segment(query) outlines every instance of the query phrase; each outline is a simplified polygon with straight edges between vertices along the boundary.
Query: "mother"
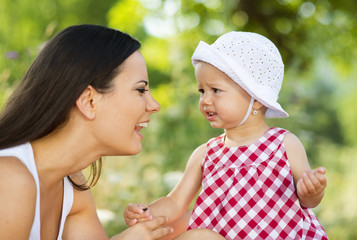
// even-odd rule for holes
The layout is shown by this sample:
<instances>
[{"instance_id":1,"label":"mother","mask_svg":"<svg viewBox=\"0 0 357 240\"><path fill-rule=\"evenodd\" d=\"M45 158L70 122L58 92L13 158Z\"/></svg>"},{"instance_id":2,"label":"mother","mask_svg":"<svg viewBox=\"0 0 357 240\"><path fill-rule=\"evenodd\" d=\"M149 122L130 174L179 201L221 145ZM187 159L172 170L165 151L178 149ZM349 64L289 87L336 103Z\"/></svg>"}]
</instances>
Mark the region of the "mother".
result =
<instances>
[{"instance_id":1,"label":"mother","mask_svg":"<svg viewBox=\"0 0 357 240\"><path fill-rule=\"evenodd\" d=\"M145 62L139 51L140 43L126 34L106 27L91 25L80 25L67 28L60 32L49 41L32 64L19 86L11 96L0 116L0 235L0 239L97 239L109 239L98 219L91 194L88 190L99 178L101 166L100 157L110 155L132 155L140 152L142 136L139 131L148 124L151 114L159 111L160 105L154 100L149 91L149 83ZM166 221L166 217L157 217L153 221L138 225L128 229L112 239L157 239L169 233L171 228L162 226ZM93 176L89 186L83 179L79 171L92 164Z\"/></svg>"}]
</instances>

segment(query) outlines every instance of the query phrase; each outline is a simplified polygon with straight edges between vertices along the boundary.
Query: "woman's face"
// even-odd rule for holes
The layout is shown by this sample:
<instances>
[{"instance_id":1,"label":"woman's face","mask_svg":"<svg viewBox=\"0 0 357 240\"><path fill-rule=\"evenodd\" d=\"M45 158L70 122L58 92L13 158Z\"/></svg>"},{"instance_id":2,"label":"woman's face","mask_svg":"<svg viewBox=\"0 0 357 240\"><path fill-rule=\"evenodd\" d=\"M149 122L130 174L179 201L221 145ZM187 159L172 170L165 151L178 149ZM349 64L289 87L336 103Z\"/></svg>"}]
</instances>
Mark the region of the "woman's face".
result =
<instances>
[{"instance_id":1,"label":"woman's face","mask_svg":"<svg viewBox=\"0 0 357 240\"><path fill-rule=\"evenodd\" d=\"M135 51L121 66L121 71L113 80L114 85L113 90L109 93L103 94L102 98L99 103L96 116L96 138L104 148L103 155L133 155L141 152L141 140L144 138L140 131L143 127L146 127L150 120L150 114L160 111L160 106L151 95L149 89L149 83L146 65L143 57L139 51Z\"/></svg>"}]
</instances>

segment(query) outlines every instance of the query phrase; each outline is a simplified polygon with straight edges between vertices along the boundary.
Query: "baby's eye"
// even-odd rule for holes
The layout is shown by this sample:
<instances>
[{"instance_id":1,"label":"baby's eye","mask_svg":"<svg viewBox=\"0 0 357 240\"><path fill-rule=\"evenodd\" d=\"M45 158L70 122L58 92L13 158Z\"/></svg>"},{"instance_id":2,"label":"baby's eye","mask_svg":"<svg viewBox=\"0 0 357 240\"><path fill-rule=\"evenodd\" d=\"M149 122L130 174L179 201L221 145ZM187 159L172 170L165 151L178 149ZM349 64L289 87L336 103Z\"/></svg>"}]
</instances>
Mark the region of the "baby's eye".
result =
<instances>
[{"instance_id":1,"label":"baby's eye","mask_svg":"<svg viewBox=\"0 0 357 240\"><path fill-rule=\"evenodd\" d=\"M202 89L198 89L198 91L202 94L204 94L204 90Z\"/></svg>"},{"instance_id":2,"label":"baby's eye","mask_svg":"<svg viewBox=\"0 0 357 240\"><path fill-rule=\"evenodd\" d=\"M222 92L221 91L221 90L214 88L213 87L213 92L216 93Z\"/></svg>"}]
</instances>

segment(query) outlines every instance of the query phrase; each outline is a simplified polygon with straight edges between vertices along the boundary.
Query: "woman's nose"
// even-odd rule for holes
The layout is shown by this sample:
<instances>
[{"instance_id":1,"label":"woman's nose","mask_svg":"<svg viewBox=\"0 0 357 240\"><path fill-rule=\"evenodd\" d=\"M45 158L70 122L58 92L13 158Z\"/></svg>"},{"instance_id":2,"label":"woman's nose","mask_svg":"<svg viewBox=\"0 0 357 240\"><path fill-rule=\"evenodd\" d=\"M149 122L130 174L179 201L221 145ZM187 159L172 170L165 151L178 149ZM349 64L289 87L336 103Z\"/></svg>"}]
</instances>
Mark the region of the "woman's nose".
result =
<instances>
[{"instance_id":1,"label":"woman's nose","mask_svg":"<svg viewBox=\"0 0 357 240\"><path fill-rule=\"evenodd\" d=\"M147 111L153 113L159 112L161 107L159 103L153 98L151 94L150 94L147 106Z\"/></svg>"}]
</instances>

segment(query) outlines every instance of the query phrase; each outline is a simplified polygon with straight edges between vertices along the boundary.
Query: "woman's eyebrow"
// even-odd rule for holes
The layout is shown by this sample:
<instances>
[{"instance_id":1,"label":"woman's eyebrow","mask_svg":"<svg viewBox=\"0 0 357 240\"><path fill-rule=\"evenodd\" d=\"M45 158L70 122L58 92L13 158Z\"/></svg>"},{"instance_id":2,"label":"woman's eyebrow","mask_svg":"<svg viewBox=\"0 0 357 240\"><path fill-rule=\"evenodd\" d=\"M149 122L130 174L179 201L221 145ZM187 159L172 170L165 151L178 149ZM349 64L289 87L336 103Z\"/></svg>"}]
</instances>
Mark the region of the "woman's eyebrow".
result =
<instances>
[{"instance_id":1,"label":"woman's eyebrow","mask_svg":"<svg viewBox=\"0 0 357 240\"><path fill-rule=\"evenodd\" d=\"M140 83L144 83L146 87L148 85L148 81L144 80L141 80L137 82L137 84Z\"/></svg>"}]
</instances>

